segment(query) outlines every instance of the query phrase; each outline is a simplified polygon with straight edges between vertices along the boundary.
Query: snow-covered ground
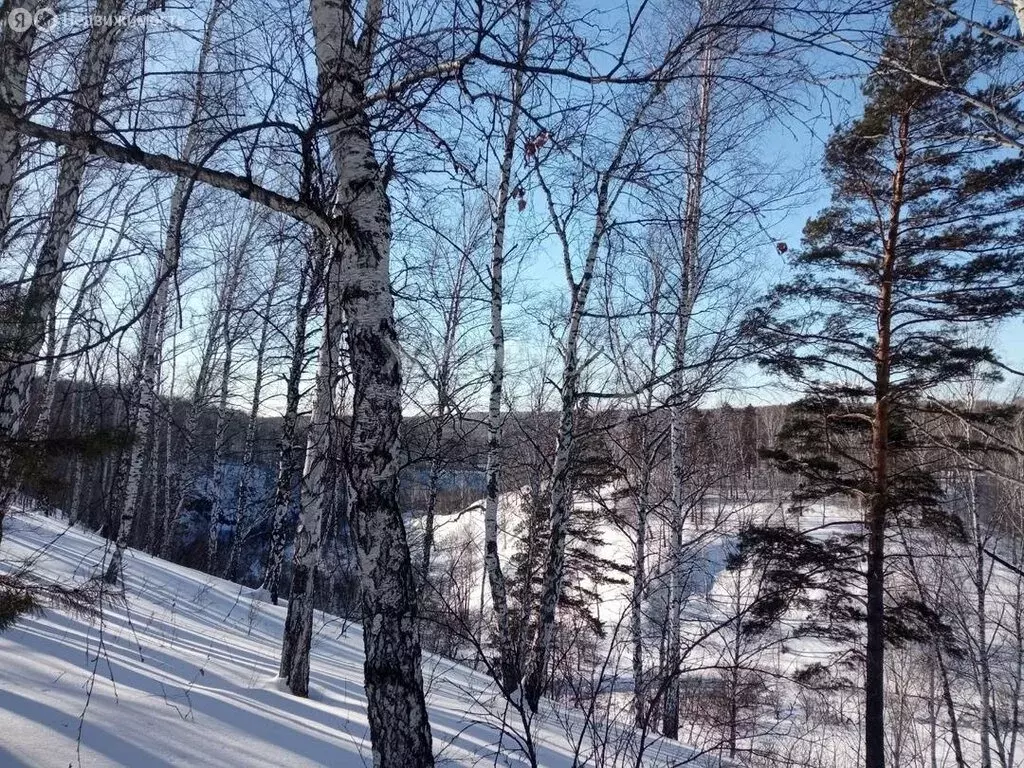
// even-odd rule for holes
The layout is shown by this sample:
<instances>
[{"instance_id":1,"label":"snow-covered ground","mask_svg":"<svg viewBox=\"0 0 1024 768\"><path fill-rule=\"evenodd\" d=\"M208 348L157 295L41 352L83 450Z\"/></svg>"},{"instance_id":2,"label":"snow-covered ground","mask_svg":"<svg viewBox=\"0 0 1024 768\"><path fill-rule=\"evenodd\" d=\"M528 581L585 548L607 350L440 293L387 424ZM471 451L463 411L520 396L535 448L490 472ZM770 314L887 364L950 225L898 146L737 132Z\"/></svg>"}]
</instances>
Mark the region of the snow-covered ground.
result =
<instances>
[{"instance_id":1,"label":"snow-covered ground","mask_svg":"<svg viewBox=\"0 0 1024 768\"><path fill-rule=\"evenodd\" d=\"M779 625L760 637L741 634L741 619L764 586L750 569L729 570L724 563L742 526L754 521L783 523L784 504L755 498L750 501L714 499L703 509L701 526L691 515L683 531L687 592L681 623L682 658L680 670L687 692L679 738L722 755L723 716L709 696L726 697L735 683L759 704L745 703L737 742L742 754L758 753L759 765L792 765L852 768L860 764L862 702L856 689L824 694L804 690L792 680L801 671L820 666L856 682L861 668L848 646L796 631L812 609L797 606L785 613ZM597 641L591 685L606 694L608 709L627 719L633 700L633 648L629 622L632 572L615 572L614 582L584 585L593 589L591 612L604 623L605 635ZM904 757L900 767L926 765L931 737L926 722L930 692L925 650L911 648L904 652L889 651L890 697L894 720L901 716L901 738L921 746L913 762ZM467 568L439 567L441 573L465 572L475 609L489 613L481 566L483 549L482 502L454 514L437 516L435 565L452 558L465 560ZM644 669L656 672L664 633L664 587L668 532L665 521L654 515L649 522L645 567L649 587L643 610ZM857 508L835 499L785 516L785 523L824 539L851 528L861 514ZM606 518L596 526L600 544L591 551L606 562L632 564L636 531L619 517L619 525ZM968 765L980 764L976 720L971 713L976 696L965 670L955 680L957 698L963 709L958 727ZM524 513L516 494L506 494L501 501L502 561L508 563L516 544L517 523ZM993 573L988 598L992 621L1009 614L1014 598L1013 584L998 583L1009 573ZM936 765L954 766L952 747L944 732L935 745ZM614 507L611 491L602 493L602 509ZM576 506L582 510L595 502L581 497ZM413 531L422 522L413 519Z\"/></svg>"},{"instance_id":2,"label":"snow-covered ground","mask_svg":"<svg viewBox=\"0 0 1024 768\"><path fill-rule=\"evenodd\" d=\"M271 606L252 590L133 551L126 559L126 605L105 607L101 616L89 619L49 610L41 617L26 617L0 637L0 767L43 766L359 766L371 763L362 676L362 641L359 628L329 616L318 616L313 650L310 699L298 699L284 691L275 677L285 606ZM424 662L434 746L439 765L527 765L510 723L502 732L503 707L485 676L441 658L426 656ZM70 583L90 578L104 561L105 540L33 513L17 513L6 518L0 568L9 569L31 560L33 571ZM539 766L632 765L638 743L636 734L602 722L586 728L584 714L545 703L533 726ZM690 751L674 742L646 743L644 765L703 765Z\"/></svg>"}]
</instances>

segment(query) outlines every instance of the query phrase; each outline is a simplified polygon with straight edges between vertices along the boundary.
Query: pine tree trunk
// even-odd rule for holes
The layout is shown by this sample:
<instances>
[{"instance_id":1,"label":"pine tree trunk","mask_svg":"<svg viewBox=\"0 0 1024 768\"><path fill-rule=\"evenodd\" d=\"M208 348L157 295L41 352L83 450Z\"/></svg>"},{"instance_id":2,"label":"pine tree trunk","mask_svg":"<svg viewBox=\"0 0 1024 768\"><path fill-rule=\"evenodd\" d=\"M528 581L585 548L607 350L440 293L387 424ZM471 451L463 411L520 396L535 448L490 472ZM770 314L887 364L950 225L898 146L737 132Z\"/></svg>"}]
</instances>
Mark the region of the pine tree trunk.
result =
<instances>
[{"instance_id":1,"label":"pine tree trunk","mask_svg":"<svg viewBox=\"0 0 1024 768\"><path fill-rule=\"evenodd\" d=\"M868 545L866 579L866 624L867 634L865 664L865 768L885 768L884 734L884 542L887 505L888 423L887 383L880 377L876 382L879 394L876 398L872 440L873 446L874 484L867 519ZM888 361L888 334L884 332L880 336L878 367L887 374Z\"/></svg>"},{"instance_id":2,"label":"pine tree trunk","mask_svg":"<svg viewBox=\"0 0 1024 768\"><path fill-rule=\"evenodd\" d=\"M891 404L890 375L892 357L891 344L893 281L909 141L909 114L905 113L900 120L897 159L893 180L888 231L883 250L880 274L877 319L878 332L875 351L875 389L871 455L873 476L873 484L866 521L867 537L866 600L865 707L865 768L885 768L885 721L884 668L885 623L884 590L885 535L889 501L888 479L889 471L889 416Z\"/></svg>"},{"instance_id":3,"label":"pine tree trunk","mask_svg":"<svg viewBox=\"0 0 1024 768\"><path fill-rule=\"evenodd\" d=\"M300 517L295 539L292 579L282 649L280 672L293 695L307 696L309 688L309 662L313 624L315 573L320 560L322 530L326 511L331 503L334 472L333 463L338 450L335 395L344 327L344 317L341 307L340 262L335 258L331 261L326 288L325 318L318 358L313 409L308 432L305 462L302 480Z\"/></svg>"}]
</instances>

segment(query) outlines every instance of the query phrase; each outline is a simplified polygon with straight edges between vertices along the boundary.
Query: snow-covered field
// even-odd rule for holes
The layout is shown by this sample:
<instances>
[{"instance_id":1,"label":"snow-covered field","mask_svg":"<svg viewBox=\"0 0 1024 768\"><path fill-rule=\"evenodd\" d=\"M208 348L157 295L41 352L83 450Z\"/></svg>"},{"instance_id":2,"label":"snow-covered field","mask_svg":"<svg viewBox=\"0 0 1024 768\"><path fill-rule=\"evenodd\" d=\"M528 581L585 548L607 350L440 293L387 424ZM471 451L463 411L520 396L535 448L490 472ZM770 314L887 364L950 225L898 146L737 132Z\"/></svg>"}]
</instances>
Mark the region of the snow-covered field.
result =
<instances>
[{"instance_id":1,"label":"snow-covered field","mask_svg":"<svg viewBox=\"0 0 1024 768\"><path fill-rule=\"evenodd\" d=\"M26 617L0 637L0 767L45 766L359 766L371 763L362 678L362 641L359 628L330 616L316 617L310 699L295 698L283 690L275 677L285 606L271 606L252 590L133 551L126 558L127 605L107 608L91 620L48 609L42 617ZM527 765L510 725L502 729L503 708L484 676L440 658L426 655L424 662L434 746L439 765ZM33 513L16 513L6 518L0 565L7 569L31 560L33 571L68 582L88 579L104 559L105 540ZM636 735L602 723L584 729L584 714L545 704L533 725L538 764L545 766L633 764ZM644 765L702 765L688 750L671 741L647 744Z\"/></svg>"}]
</instances>

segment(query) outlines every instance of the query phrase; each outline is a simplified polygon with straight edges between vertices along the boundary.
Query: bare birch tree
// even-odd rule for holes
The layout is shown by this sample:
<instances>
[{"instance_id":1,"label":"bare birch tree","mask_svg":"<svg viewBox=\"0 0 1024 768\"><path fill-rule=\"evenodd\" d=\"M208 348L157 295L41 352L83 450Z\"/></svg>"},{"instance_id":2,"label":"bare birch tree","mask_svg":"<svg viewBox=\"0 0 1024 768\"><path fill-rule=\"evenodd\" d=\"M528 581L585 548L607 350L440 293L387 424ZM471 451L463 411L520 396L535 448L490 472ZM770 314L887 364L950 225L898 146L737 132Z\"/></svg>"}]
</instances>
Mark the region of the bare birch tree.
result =
<instances>
[{"instance_id":1,"label":"bare birch tree","mask_svg":"<svg viewBox=\"0 0 1024 768\"><path fill-rule=\"evenodd\" d=\"M58 165L56 192L50 210L45 235L24 297L19 327L25 342L15 359L5 362L0 374L0 432L15 439L22 431L24 418L29 401L32 378L50 326L50 318L55 312L65 272L65 257L73 234L88 154L79 148L65 147ZM73 133L86 133L92 130L104 96L104 88L122 26L92 26L81 60L68 128ZM10 88L11 104L16 110L23 107L28 48L33 36L17 35L9 39L5 28L5 57L10 56L12 66ZM6 441L0 447L0 486L6 494L11 485L11 444ZM18 138L13 134L4 134L9 144L0 148L7 157L6 168L16 169ZM113 16L123 9L123 0L101 0L96 12ZM9 218L9 187L0 191L8 199L0 201ZM0 507L0 524L4 511ZM0 158L0 172L4 166Z\"/></svg>"},{"instance_id":2,"label":"bare birch tree","mask_svg":"<svg viewBox=\"0 0 1024 768\"><path fill-rule=\"evenodd\" d=\"M340 405L336 400L345 319L341 306L341 263L335 256L329 265L326 287L324 324L319 349L312 412L308 429L305 462L302 479L300 515L295 540L292 577L281 657L280 676L285 679L292 694L307 697L309 688L309 658L312 640L315 574L320 558L322 531L327 509L332 502L333 485L329 480L336 465L339 452L338 412Z\"/></svg>"}]
</instances>

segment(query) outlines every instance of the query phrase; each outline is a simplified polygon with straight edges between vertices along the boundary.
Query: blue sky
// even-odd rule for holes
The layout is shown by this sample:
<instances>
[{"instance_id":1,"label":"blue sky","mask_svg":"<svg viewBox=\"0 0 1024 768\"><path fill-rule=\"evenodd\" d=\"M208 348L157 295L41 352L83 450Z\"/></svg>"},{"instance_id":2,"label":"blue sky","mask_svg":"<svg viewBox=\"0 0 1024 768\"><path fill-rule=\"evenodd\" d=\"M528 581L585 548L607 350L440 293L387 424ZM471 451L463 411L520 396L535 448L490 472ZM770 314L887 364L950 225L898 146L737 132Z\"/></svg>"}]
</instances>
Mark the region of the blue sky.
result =
<instances>
[{"instance_id":1,"label":"blue sky","mask_svg":"<svg viewBox=\"0 0 1024 768\"><path fill-rule=\"evenodd\" d=\"M799 246L805 221L828 204L829 190L820 172L820 162L825 142L835 128L846 124L860 113L862 103L860 89L866 66L849 58L826 54L815 54L819 72L830 74L824 87L817 85L807 86L797 95L800 105L767 125L761 139L760 151L766 155L779 155L795 174L804 174L807 193L803 199L770 224L761 243L752 247L749 256L765 286L782 278L786 271L785 257L779 255L774 246L775 241L785 241L791 249ZM1024 370L1024 318L1004 323L993 331L992 342L1007 365ZM565 292L565 281L559 255L546 247L538 254L524 276L531 285L549 287L552 292ZM731 402L776 402L791 399L784 387L772 386L752 370L743 376L745 383L754 386L747 392L738 390L724 397ZM1009 376L1005 386L1012 388L1018 384L1017 377ZM601 3L611 9L623 7L614 3ZM531 201L533 207L542 201Z\"/></svg>"}]
</instances>

